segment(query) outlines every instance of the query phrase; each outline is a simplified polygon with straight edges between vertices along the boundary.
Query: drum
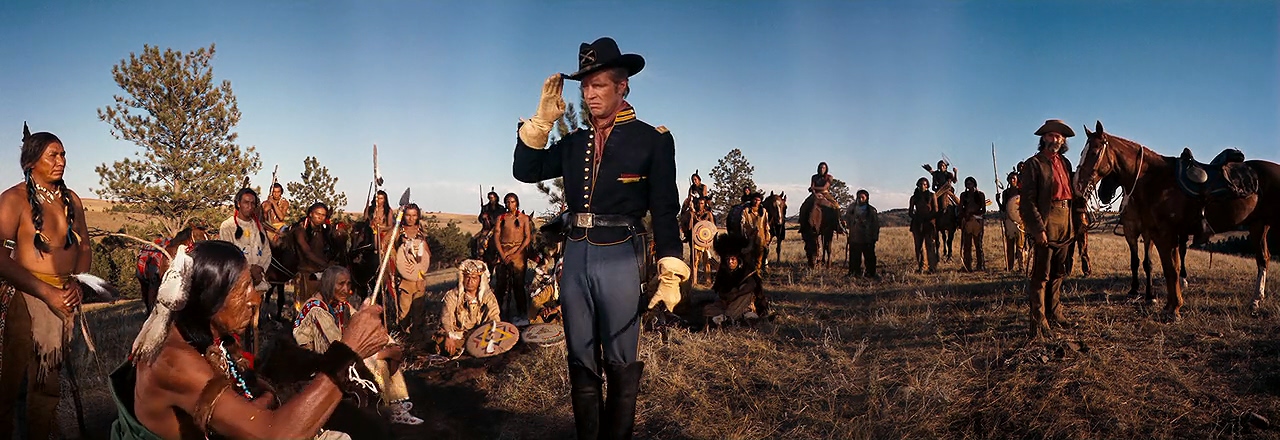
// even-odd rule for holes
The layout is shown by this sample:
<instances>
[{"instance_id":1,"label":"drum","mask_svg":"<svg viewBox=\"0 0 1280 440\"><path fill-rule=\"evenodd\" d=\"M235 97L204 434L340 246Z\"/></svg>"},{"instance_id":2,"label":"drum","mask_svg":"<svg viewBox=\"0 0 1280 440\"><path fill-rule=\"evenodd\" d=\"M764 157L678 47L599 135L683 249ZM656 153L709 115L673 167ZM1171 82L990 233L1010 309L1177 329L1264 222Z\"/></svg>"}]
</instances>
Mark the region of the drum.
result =
<instances>
[{"instance_id":1,"label":"drum","mask_svg":"<svg viewBox=\"0 0 1280 440\"><path fill-rule=\"evenodd\" d=\"M527 344L536 345L542 347L548 347L565 343L565 335L563 327L557 324L534 324L526 328L523 334L523 339Z\"/></svg>"},{"instance_id":2,"label":"drum","mask_svg":"<svg viewBox=\"0 0 1280 440\"><path fill-rule=\"evenodd\" d=\"M476 358L484 358L504 353L511 349L519 339L520 333L515 325L505 322L492 322L480 326L467 337L465 347L466 352Z\"/></svg>"},{"instance_id":3,"label":"drum","mask_svg":"<svg viewBox=\"0 0 1280 440\"><path fill-rule=\"evenodd\" d=\"M692 241L695 246L702 248L710 248L714 239L717 234L717 229L713 221L703 220L696 223L692 230Z\"/></svg>"}]
</instances>

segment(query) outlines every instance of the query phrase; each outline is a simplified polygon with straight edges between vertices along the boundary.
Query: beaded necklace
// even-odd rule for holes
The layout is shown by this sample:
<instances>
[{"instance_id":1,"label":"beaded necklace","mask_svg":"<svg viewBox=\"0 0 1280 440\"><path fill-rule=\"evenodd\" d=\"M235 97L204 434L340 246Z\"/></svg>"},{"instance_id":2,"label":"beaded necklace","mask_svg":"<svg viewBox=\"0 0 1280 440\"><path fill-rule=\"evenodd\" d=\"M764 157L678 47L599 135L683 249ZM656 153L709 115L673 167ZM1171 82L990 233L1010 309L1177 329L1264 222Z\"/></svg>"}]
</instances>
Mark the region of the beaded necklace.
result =
<instances>
[{"instance_id":1,"label":"beaded necklace","mask_svg":"<svg viewBox=\"0 0 1280 440\"><path fill-rule=\"evenodd\" d=\"M48 188L43 185L35 184L36 194L38 200L43 204L51 204L61 199L61 193L57 190Z\"/></svg>"},{"instance_id":2,"label":"beaded necklace","mask_svg":"<svg viewBox=\"0 0 1280 440\"><path fill-rule=\"evenodd\" d=\"M226 347L225 342L218 337L211 346L206 354L206 358L211 362L216 369L220 370L229 378L233 381L233 385L238 393L250 400L255 398L248 386L238 361L247 361L247 359L241 358L237 359ZM214 351L214 347L217 347L217 352Z\"/></svg>"}]
</instances>

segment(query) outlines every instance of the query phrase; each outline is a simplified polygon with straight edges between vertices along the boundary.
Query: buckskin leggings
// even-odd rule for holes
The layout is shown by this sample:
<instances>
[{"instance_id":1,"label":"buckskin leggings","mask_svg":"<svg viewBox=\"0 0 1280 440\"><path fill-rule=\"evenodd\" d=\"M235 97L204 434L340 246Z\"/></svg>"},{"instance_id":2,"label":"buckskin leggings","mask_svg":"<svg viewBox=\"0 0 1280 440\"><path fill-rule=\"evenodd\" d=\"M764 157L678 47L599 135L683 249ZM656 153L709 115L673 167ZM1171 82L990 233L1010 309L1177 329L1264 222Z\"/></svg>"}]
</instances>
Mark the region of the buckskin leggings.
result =
<instances>
[{"instance_id":1,"label":"buckskin leggings","mask_svg":"<svg viewBox=\"0 0 1280 440\"><path fill-rule=\"evenodd\" d=\"M630 240L607 246L590 244L585 240L567 241L565 246L560 299L564 316L568 362L579 365L599 374L602 370L602 361L614 364L626 365L636 361L639 335L639 306L641 299L641 280L635 247Z\"/></svg>"}]
</instances>

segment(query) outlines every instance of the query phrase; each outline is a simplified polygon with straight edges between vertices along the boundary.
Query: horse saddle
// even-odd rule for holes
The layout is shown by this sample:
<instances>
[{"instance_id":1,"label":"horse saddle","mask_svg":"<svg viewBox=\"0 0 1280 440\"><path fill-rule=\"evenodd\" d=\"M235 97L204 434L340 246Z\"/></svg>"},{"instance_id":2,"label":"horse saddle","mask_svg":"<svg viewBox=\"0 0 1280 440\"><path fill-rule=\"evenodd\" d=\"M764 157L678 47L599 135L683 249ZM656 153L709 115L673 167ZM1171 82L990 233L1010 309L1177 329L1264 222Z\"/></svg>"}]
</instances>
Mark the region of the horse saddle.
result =
<instances>
[{"instance_id":1,"label":"horse saddle","mask_svg":"<svg viewBox=\"0 0 1280 440\"><path fill-rule=\"evenodd\" d=\"M1244 153L1237 149L1225 149L1208 164L1195 161L1189 148L1185 148L1176 162L1176 180L1179 186L1185 193L1194 198L1211 200L1220 199L1230 199L1246 197L1257 192L1259 185L1257 173L1244 162Z\"/></svg>"}]
</instances>

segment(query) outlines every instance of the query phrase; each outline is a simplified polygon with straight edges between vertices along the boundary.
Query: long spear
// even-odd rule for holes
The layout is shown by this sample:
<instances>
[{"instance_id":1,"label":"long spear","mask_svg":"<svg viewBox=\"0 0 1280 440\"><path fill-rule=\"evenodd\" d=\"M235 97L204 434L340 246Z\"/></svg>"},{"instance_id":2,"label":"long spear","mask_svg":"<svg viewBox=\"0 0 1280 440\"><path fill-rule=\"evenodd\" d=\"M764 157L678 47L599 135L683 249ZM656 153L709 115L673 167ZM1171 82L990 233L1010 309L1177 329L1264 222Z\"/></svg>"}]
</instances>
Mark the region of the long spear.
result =
<instances>
[{"instance_id":1,"label":"long spear","mask_svg":"<svg viewBox=\"0 0 1280 440\"><path fill-rule=\"evenodd\" d=\"M999 177L998 168L996 162L996 151L994 143L993 141L991 145L993 168L994 182L997 190L996 196L998 201L1000 201L1000 206L1004 207L1003 203L1002 186ZM1002 218L1000 223L1002 230L1002 238L1007 237L1007 233L1005 223ZM1004 215L1008 217L1007 206L1005 209Z\"/></svg>"},{"instance_id":2,"label":"long spear","mask_svg":"<svg viewBox=\"0 0 1280 440\"><path fill-rule=\"evenodd\" d=\"M387 245L386 244L383 257L380 264L377 278L375 284L374 290L368 299L366 299L366 303L374 303L380 296L383 286L383 281L386 274L389 261L393 246ZM399 208L397 212L391 237L397 237L400 229L402 218L405 210L404 207L409 204L410 196L410 188L406 188L399 201ZM385 328L387 318L384 312L384 326Z\"/></svg>"}]
</instances>

